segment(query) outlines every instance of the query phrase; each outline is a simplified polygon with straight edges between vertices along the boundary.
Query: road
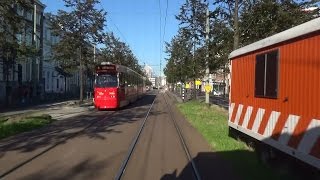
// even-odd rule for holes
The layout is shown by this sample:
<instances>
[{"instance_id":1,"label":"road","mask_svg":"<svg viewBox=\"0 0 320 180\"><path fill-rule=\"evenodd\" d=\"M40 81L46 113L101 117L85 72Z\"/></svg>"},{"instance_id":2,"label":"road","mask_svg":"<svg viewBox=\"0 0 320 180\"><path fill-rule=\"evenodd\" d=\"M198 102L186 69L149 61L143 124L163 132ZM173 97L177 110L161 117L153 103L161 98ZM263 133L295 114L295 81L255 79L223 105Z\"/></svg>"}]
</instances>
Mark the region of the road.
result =
<instances>
[{"instance_id":1,"label":"road","mask_svg":"<svg viewBox=\"0 0 320 180\"><path fill-rule=\"evenodd\" d=\"M210 148L199 133L189 125L173 106L173 97L162 92L155 92L147 95L142 99L126 108L116 111L93 111L56 122L50 126L35 132L0 141L0 179L77 179L113 179L118 175L131 144L142 124L146 120L142 131L125 169L121 179L195 179L195 174L190 165L191 161L187 157L176 129L173 122L175 120L181 131L191 155L191 159L196 163L201 179L221 178L226 179L237 179L229 166L211 152ZM210 163L206 160L210 156ZM215 168L214 173L211 168Z\"/></svg>"}]
</instances>

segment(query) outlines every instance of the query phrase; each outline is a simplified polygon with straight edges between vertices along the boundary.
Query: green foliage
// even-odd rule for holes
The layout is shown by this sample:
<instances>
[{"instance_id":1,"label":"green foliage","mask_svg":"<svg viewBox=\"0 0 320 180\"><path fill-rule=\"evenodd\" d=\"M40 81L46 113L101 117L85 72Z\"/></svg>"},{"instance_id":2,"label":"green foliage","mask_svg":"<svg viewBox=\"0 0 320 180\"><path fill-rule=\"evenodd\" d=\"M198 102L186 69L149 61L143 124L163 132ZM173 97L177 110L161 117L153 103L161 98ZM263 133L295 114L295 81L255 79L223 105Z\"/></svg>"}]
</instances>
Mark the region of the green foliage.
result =
<instances>
[{"instance_id":1,"label":"green foliage","mask_svg":"<svg viewBox=\"0 0 320 180\"><path fill-rule=\"evenodd\" d=\"M96 6L100 2L97 0L85 1L87 0L64 0L66 8L69 8L69 11L59 10L57 15L51 15L50 18L51 23L51 27L53 34L59 37L59 42L53 46L53 55L55 60L57 60L61 68L68 72L72 71L77 70L80 64L80 49L81 51L81 62L84 67L92 67L93 61L93 45L97 43L103 43L104 34L103 29L105 24L106 18L106 13L102 10L97 9Z\"/></svg>"},{"instance_id":2,"label":"green foliage","mask_svg":"<svg viewBox=\"0 0 320 180\"><path fill-rule=\"evenodd\" d=\"M181 81L184 82L188 79L195 79L203 76L205 71L203 67L206 67L205 58L206 49L204 46L205 42L204 37L205 37L206 3L201 0L190 0L183 4L180 10L180 14L176 16L176 19L180 21L180 25L178 33L172 40L171 42L166 44L166 50L169 55L168 62L164 70L164 72L167 77L167 81L170 83Z\"/></svg>"},{"instance_id":3,"label":"green foliage","mask_svg":"<svg viewBox=\"0 0 320 180\"><path fill-rule=\"evenodd\" d=\"M209 56L208 61L210 72L213 73L222 69L224 72L228 72L228 57L233 49L252 43L300 24L319 16L319 9L311 12L301 11L305 8L310 7L315 7L319 6L318 1L270 0L256 0L252 1L242 0L219 0L215 1L189 0L180 7L180 14L175 17L180 21L180 27L177 35L167 45L167 52L169 56L167 64L164 70L167 77L168 82L172 83L189 79L198 78L203 76L206 68L205 56L208 51ZM209 41L207 46L205 42L205 20L206 16L205 11L207 2L211 4L209 7L213 7L209 14L210 19L209 24L210 24ZM238 12L238 23L236 23L235 17L235 12ZM238 39L241 42L237 43Z\"/></svg>"},{"instance_id":4,"label":"green foliage","mask_svg":"<svg viewBox=\"0 0 320 180\"><path fill-rule=\"evenodd\" d=\"M42 127L52 122L51 116L47 115L41 115L43 116L27 117L19 121L12 122L0 121L0 139L1 139L17 134L28 131L38 128Z\"/></svg>"},{"instance_id":5,"label":"green foliage","mask_svg":"<svg viewBox=\"0 0 320 180\"><path fill-rule=\"evenodd\" d=\"M25 41L20 42L16 35L21 34L28 33L27 29L29 28L30 24L26 21L22 15L18 14L18 10L30 11L32 8L30 0L18 0L14 2L14 4L12 0L1 0L0 3L0 60L5 61L8 65L13 64L17 62L17 60L25 59L25 57L32 57L36 55L40 55L38 50L32 45L27 45ZM10 66L6 67L9 68Z\"/></svg>"},{"instance_id":6,"label":"green foliage","mask_svg":"<svg viewBox=\"0 0 320 180\"><path fill-rule=\"evenodd\" d=\"M221 109L215 106L209 107L205 104L194 101L192 101L182 104L178 104L178 107L190 123L200 132L210 145L215 152L222 155L222 158L226 159L232 166L238 175L240 175L241 179L251 180L259 179L263 179L267 180L272 179L294 179L289 173L284 170L278 169L273 169L261 163L258 159L258 157L253 150L248 147L244 142L238 141L228 136L227 111ZM248 173L248 169L250 169L250 173Z\"/></svg>"},{"instance_id":7,"label":"green foliage","mask_svg":"<svg viewBox=\"0 0 320 180\"><path fill-rule=\"evenodd\" d=\"M116 37L115 37L113 33L107 33L105 37L105 48L100 49L102 50L101 56L102 56L99 61L105 61L126 66L137 72L142 75L144 75L142 68L138 63L138 59L137 58L133 53L129 46L124 42L120 41L120 39Z\"/></svg>"},{"instance_id":8,"label":"green foliage","mask_svg":"<svg viewBox=\"0 0 320 180\"><path fill-rule=\"evenodd\" d=\"M313 3L308 3L301 1L280 1L264 0L262 1L258 1L257 3L244 6L243 14L242 12L241 16L241 20L240 24L241 30L241 44L246 45L270 36L308 21L314 18L318 13L319 15L319 10L311 12L305 12L301 10L307 7L313 6Z\"/></svg>"},{"instance_id":9,"label":"green foliage","mask_svg":"<svg viewBox=\"0 0 320 180\"><path fill-rule=\"evenodd\" d=\"M167 82L172 83L180 81L184 82L193 75L193 66L194 66L192 61L193 59L192 50L192 46L190 46L189 40L183 36L179 35L176 35L172 40L170 44L167 43L166 51L170 54L170 57L166 60L168 60L168 62L164 70L164 73L167 77Z\"/></svg>"},{"instance_id":10,"label":"green foliage","mask_svg":"<svg viewBox=\"0 0 320 180\"><path fill-rule=\"evenodd\" d=\"M101 2L98 0L64 0L65 5L70 11L59 10L57 15L51 15L50 20L53 34L59 37L60 41L53 46L53 53L54 59L58 61L59 67L67 73L79 69L80 78L80 101L83 101L84 87L84 74L91 74L91 78L94 65L93 56L93 46L98 43L102 43L104 39L104 27L106 20L106 12L95 7Z\"/></svg>"}]
</instances>

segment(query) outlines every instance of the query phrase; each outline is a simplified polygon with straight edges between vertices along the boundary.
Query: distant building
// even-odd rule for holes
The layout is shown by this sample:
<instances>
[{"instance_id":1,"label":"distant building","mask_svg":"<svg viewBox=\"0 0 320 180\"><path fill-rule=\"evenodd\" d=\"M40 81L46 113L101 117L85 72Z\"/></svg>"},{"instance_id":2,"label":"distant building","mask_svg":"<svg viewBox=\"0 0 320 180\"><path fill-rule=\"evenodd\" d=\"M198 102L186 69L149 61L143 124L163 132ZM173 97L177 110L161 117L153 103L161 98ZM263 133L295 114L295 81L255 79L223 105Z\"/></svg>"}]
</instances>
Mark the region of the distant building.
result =
<instances>
[{"instance_id":1,"label":"distant building","mask_svg":"<svg viewBox=\"0 0 320 180\"><path fill-rule=\"evenodd\" d=\"M145 65L143 69L144 69L144 71L147 76L147 78L149 78L153 77L152 74L153 74L153 70L150 66L146 65Z\"/></svg>"},{"instance_id":2,"label":"distant building","mask_svg":"<svg viewBox=\"0 0 320 180\"><path fill-rule=\"evenodd\" d=\"M150 77L149 80L152 84L153 87L156 87L156 78L152 77Z\"/></svg>"},{"instance_id":3,"label":"distant building","mask_svg":"<svg viewBox=\"0 0 320 180\"><path fill-rule=\"evenodd\" d=\"M77 90L79 86L79 77L78 73L73 73L70 77L66 77L66 78L61 74L59 73L57 69L59 66L59 64L57 60L53 58L52 46L59 42L60 38L58 36L54 36L51 32L50 27L50 23L48 19L48 15L45 15L44 22L44 30L43 28L44 35L43 56L44 61L43 62L43 67L42 71L44 82L45 89L45 93L61 93L70 92L77 93Z\"/></svg>"},{"instance_id":4,"label":"distant building","mask_svg":"<svg viewBox=\"0 0 320 180\"><path fill-rule=\"evenodd\" d=\"M165 76L161 76L160 79L160 86L165 86L166 84L166 77Z\"/></svg>"}]
</instances>

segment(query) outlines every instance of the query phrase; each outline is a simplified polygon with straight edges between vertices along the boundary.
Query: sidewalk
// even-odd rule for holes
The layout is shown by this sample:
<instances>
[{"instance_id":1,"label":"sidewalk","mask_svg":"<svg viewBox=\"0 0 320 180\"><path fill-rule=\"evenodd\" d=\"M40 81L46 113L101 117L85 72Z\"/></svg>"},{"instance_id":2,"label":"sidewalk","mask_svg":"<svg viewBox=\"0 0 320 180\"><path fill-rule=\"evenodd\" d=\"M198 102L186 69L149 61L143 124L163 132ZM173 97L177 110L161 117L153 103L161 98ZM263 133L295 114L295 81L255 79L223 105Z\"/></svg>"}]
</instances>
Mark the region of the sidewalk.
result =
<instances>
[{"instance_id":1,"label":"sidewalk","mask_svg":"<svg viewBox=\"0 0 320 180\"><path fill-rule=\"evenodd\" d=\"M79 100L73 99L75 100L70 100L52 103L48 103L44 104L31 106L25 107L8 109L0 110L0 117L4 117L11 116L20 115L22 114L36 112L45 110L52 109L60 107L69 106L76 106L83 107L92 105L92 100L84 100L83 104L79 105Z\"/></svg>"}]
</instances>

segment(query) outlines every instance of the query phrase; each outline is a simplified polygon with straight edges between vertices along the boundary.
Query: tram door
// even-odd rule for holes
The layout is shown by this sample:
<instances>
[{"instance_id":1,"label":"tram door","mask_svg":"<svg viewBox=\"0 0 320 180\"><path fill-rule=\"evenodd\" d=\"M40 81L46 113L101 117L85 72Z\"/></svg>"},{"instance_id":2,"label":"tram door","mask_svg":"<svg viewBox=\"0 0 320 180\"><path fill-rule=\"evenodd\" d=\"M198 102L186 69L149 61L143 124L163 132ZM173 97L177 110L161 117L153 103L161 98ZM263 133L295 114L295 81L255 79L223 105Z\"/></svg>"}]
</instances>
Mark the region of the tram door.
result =
<instances>
[{"instance_id":1,"label":"tram door","mask_svg":"<svg viewBox=\"0 0 320 180\"><path fill-rule=\"evenodd\" d=\"M119 95L118 95L120 102L124 100L125 100L126 92L126 84L125 77L125 73L119 73Z\"/></svg>"}]
</instances>

